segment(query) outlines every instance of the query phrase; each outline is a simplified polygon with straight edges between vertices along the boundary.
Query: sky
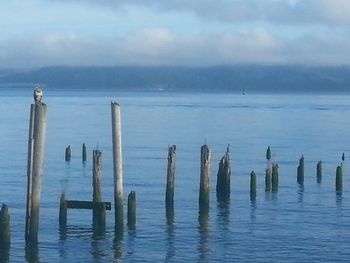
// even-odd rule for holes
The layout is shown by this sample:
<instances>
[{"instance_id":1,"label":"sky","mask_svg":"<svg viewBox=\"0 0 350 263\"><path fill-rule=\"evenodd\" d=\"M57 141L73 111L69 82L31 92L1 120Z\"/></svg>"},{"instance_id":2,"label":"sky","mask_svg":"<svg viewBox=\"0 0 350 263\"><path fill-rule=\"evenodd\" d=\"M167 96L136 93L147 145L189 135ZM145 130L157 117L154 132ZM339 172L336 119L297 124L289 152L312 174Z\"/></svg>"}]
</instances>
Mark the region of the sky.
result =
<instances>
[{"instance_id":1,"label":"sky","mask_svg":"<svg viewBox=\"0 0 350 263\"><path fill-rule=\"evenodd\" d=\"M319 66L350 65L350 0L157 0L0 0L0 68L34 68L57 65L76 66L107 66L122 65L155 66L161 65L172 66L205 66L245 64L281 65L292 64L314 65Z\"/></svg>"}]
</instances>

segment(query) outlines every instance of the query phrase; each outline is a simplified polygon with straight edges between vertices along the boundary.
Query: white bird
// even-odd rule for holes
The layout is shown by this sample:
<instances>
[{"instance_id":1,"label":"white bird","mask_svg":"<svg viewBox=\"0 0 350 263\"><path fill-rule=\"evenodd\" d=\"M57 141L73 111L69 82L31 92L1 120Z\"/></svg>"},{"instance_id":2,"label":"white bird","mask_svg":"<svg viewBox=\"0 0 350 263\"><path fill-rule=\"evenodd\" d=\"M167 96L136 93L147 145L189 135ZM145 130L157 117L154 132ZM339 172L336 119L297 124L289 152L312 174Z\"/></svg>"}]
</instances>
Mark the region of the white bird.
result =
<instances>
[{"instance_id":1,"label":"white bird","mask_svg":"<svg viewBox=\"0 0 350 263\"><path fill-rule=\"evenodd\" d=\"M43 93L42 94L42 90L38 87L34 90L34 98L35 102L41 102Z\"/></svg>"}]
</instances>

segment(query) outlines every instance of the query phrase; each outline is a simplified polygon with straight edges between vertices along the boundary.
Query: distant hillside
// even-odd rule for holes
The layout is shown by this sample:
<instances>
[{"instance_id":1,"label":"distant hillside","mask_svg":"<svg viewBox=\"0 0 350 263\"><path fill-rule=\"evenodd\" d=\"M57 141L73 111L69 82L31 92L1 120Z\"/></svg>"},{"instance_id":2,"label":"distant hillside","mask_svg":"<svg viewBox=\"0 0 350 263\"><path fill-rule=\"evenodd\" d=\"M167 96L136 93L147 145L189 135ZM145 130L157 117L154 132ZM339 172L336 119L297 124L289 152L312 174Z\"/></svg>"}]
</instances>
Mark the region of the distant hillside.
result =
<instances>
[{"instance_id":1,"label":"distant hillside","mask_svg":"<svg viewBox=\"0 0 350 263\"><path fill-rule=\"evenodd\" d=\"M224 66L196 68L186 67L47 67L35 70L16 71L10 70L0 70L0 85L31 85L38 84L49 87L63 88L92 88L130 90L140 90L189 91L240 92L244 89L248 92L317 92L350 92L350 67L317 67L295 66L276 66L238 65L236 66Z\"/></svg>"}]
</instances>

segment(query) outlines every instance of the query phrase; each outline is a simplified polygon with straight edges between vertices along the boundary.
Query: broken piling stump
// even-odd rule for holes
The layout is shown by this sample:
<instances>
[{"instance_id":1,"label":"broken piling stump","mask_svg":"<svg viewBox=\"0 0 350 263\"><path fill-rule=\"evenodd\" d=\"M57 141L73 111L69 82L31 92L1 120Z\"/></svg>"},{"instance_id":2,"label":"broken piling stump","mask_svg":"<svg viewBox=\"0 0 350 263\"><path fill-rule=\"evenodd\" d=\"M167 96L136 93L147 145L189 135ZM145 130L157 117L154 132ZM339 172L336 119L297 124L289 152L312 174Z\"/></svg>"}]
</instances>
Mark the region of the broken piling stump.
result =
<instances>
[{"instance_id":1,"label":"broken piling stump","mask_svg":"<svg viewBox=\"0 0 350 263\"><path fill-rule=\"evenodd\" d=\"M133 191L131 191L128 196L128 202L127 219L127 225L129 228L130 229L134 229L136 224L136 193Z\"/></svg>"},{"instance_id":2,"label":"broken piling stump","mask_svg":"<svg viewBox=\"0 0 350 263\"><path fill-rule=\"evenodd\" d=\"M221 159L219 163L219 167L217 175L216 193L217 199L220 202L228 201L230 198L230 179L231 171L230 166L229 147L227 147L227 151Z\"/></svg>"},{"instance_id":3,"label":"broken piling stump","mask_svg":"<svg viewBox=\"0 0 350 263\"><path fill-rule=\"evenodd\" d=\"M272 175L271 180L272 188L272 192L278 192L278 184L279 178L278 169L279 167L277 163L272 165Z\"/></svg>"},{"instance_id":4,"label":"broken piling stump","mask_svg":"<svg viewBox=\"0 0 350 263\"><path fill-rule=\"evenodd\" d=\"M0 212L0 247L5 249L9 247L10 245L11 240L10 227L10 216L8 212L8 207L4 204L3 203Z\"/></svg>"},{"instance_id":5,"label":"broken piling stump","mask_svg":"<svg viewBox=\"0 0 350 263\"><path fill-rule=\"evenodd\" d=\"M211 149L207 146L209 145L203 145L201 148L201 161L200 176L200 180L199 201L199 211L200 213L204 212L204 213L209 210L209 192L210 188L209 185L209 181L211 165Z\"/></svg>"},{"instance_id":6,"label":"broken piling stump","mask_svg":"<svg viewBox=\"0 0 350 263\"><path fill-rule=\"evenodd\" d=\"M271 168L267 168L265 171L265 192L270 192L271 190Z\"/></svg>"},{"instance_id":7,"label":"broken piling stump","mask_svg":"<svg viewBox=\"0 0 350 263\"><path fill-rule=\"evenodd\" d=\"M68 145L65 150L65 160L66 162L70 162L71 160L71 147L72 146Z\"/></svg>"},{"instance_id":8,"label":"broken piling stump","mask_svg":"<svg viewBox=\"0 0 350 263\"><path fill-rule=\"evenodd\" d=\"M172 223L173 222L174 214L174 180L175 176L176 160L176 145L174 145L168 148L168 157L167 174L166 195L165 199L166 209L166 215L168 223Z\"/></svg>"},{"instance_id":9,"label":"broken piling stump","mask_svg":"<svg viewBox=\"0 0 350 263\"><path fill-rule=\"evenodd\" d=\"M82 148L82 162L86 162L87 156L86 147L85 143L83 143Z\"/></svg>"},{"instance_id":10,"label":"broken piling stump","mask_svg":"<svg viewBox=\"0 0 350 263\"><path fill-rule=\"evenodd\" d=\"M340 164L338 167L337 165L336 172L336 176L335 185L337 194L341 194L342 192L342 180L343 172L342 167Z\"/></svg>"},{"instance_id":11,"label":"broken piling stump","mask_svg":"<svg viewBox=\"0 0 350 263\"><path fill-rule=\"evenodd\" d=\"M305 184L304 183L304 157L302 154L302 156L299 160L299 164L297 168L297 183L301 185Z\"/></svg>"},{"instance_id":12,"label":"broken piling stump","mask_svg":"<svg viewBox=\"0 0 350 263\"><path fill-rule=\"evenodd\" d=\"M317 163L316 172L316 177L317 183L319 183L320 184L322 180L322 161L320 161Z\"/></svg>"},{"instance_id":13,"label":"broken piling stump","mask_svg":"<svg viewBox=\"0 0 350 263\"><path fill-rule=\"evenodd\" d=\"M41 180L43 172L44 150L45 146L46 124L47 108L46 104L42 103L41 100L42 93L40 89L34 90L35 104L31 104L29 129L28 150L27 175L27 198L26 213L25 236L25 240L28 241L36 242L38 238L39 214L41 191Z\"/></svg>"},{"instance_id":14,"label":"broken piling stump","mask_svg":"<svg viewBox=\"0 0 350 263\"><path fill-rule=\"evenodd\" d=\"M254 171L252 171L250 175L250 200L253 202L257 201L256 200L256 175Z\"/></svg>"}]
</instances>

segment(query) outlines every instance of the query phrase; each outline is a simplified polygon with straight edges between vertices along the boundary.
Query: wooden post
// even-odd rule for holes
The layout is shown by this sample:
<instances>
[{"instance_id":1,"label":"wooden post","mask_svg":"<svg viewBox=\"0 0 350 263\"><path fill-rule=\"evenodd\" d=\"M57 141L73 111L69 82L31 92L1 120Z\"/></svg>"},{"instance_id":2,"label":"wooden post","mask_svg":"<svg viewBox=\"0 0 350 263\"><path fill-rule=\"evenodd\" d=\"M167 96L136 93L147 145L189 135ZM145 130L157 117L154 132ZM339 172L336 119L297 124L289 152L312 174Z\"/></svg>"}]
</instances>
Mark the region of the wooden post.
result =
<instances>
[{"instance_id":1,"label":"wooden post","mask_svg":"<svg viewBox=\"0 0 350 263\"><path fill-rule=\"evenodd\" d=\"M69 144L67 148L66 146L65 153L65 160L66 162L70 162L71 160L71 148Z\"/></svg>"},{"instance_id":2,"label":"wooden post","mask_svg":"<svg viewBox=\"0 0 350 263\"><path fill-rule=\"evenodd\" d=\"M86 162L87 156L86 147L85 143L83 143L82 148L82 162Z\"/></svg>"},{"instance_id":3,"label":"wooden post","mask_svg":"<svg viewBox=\"0 0 350 263\"><path fill-rule=\"evenodd\" d=\"M168 158L167 175L166 196L165 200L166 206L166 213L167 221L168 223L172 223L174 218L174 181L176 162L176 145L174 145L168 148Z\"/></svg>"},{"instance_id":4,"label":"wooden post","mask_svg":"<svg viewBox=\"0 0 350 263\"><path fill-rule=\"evenodd\" d=\"M46 124L47 106L40 101L37 101L31 105L28 146L28 154L27 175L28 179L27 188L27 195L26 218L25 237L26 241L36 242L38 238L39 212L41 192L41 179L43 172L44 151L45 143Z\"/></svg>"},{"instance_id":5,"label":"wooden post","mask_svg":"<svg viewBox=\"0 0 350 263\"><path fill-rule=\"evenodd\" d=\"M217 199L219 202L228 201L230 198L230 179L231 171L230 166L229 147L227 147L227 150L225 154L221 159L219 163L219 167L217 175L216 193Z\"/></svg>"},{"instance_id":6,"label":"wooden post","mask_svg":"<svg viewBox=\"0 0 350 263\"><path fill-rule=\"evenodd\" d=\"M210 173L211 165L211 150L207 145L203 145L201 148L201 160L200 181L199 202L199 211L204 213L209 210L209 195L210 191L209 182Z\"/></svg>"},{"instance_id":7,"label":"wooden post","mask_svg":"<svg viewBox=\"0 0 350 263\"><path fill-rule=\"evenodd\" d=\"M121 133L121 118L120 105L117 103L112 101L111 104L112 129L113 154L114 179L114 192L115 214L115 230L122 232L123 228L123 186L122 163L122 156Z\"/></svg>"},{"instance_id":8,"label":"wooden post","mask_svg":"<svg viewBox=\"0 0 350 263\"><path fill-rule=\"evenodd\" d=\"M322 161L319 161L317 164L317 178L316 176L317 180L317 183L321 183L322 179Z\"/></svg>"},{"instance_id":9,"label":"wooden post","mask_svg":"<svg viewBox=\"0 0 350 263\"><path fill-rule=\"evenodd\" d=\"M102 203L101 188L101 175L102 153L98 150L94 150L93 153L93 202L94 206L93 211L93 227L94 233L100 234L100 233L104 232L105 228L105 218L106 208L103 202Z\"/></svg>"},{"instance_id":10,"label":"wooden post","mask_svg":"<svg viewBox=\"0 0 350 263\"><path fill-rule=\"evenodd\" d=\"M266 152L266 159L269 160L271 159L271 150L269 145Z\"/></svg>"},{"instance_id":11,"label":"wooden post","mask_svg":"<svg viewBox=\"0 0 350 263\"><path fill-rule=\"evenodd\" d=\"M255 200L256 202L256 175L254 171L252 171L250 175L250 200L254 202Z\"/></svg>"},{"instance_id":12,"label":"wooden post","mask_svg":"<svg viewBox=\"0 0 350 263\"><path fill-rule=\"evenodd\" d=\"M298 184L303 185L304 183L304 157L302 154L302 156L299 160L299 164L297 170L297 180Z\"/></svg>"},{"instance_id":13,"label":"wooden post","mask_svg":"<svg viewBox=\"0 0 350 263\"><path fill-rule=\"evenodd\" d=\"M127 219L127 224L130 229L134 229L136 224L136 193L133 191L132 190L128 196L128 202Z\"/></svg>"},{"instance_id":14,"label":"wooden post","mask_svg":"<svg viewBox=\"0 0 350 263\"><path fill-rule=\"evenodd\" d=\"M9 215L7 206L4 204L3 203L0 212L0 247L3 248L8 248L10 245L11 236L10 233L10 215Z\"/></svg>"},{"instance_id":15,"label":"wooden post","mask_svg":"<svg viewBox=\"0 0 350 263\"><path fill-rule=\"evenodd\" d=\"M67 202L65 198L65 193L62 193L61 196L60 201L59 218L59 223L60 227L65 227L67 224Z\"/></svg>"},{"instance_id":16,"label":"wooden post","mask_svg":"<svg viewBox=\"0 0 350 263\"><path fill-rule=\"evenodd\" d=\"M277 163L272 165L272 175L271 179L272 185L272 192L277 192L278 190L278 178L279 180L278 169L279 167Z\"/></svg>"},{"instance_id":17,"label":"wooden post","mask_svg":"<svg viewBox=\"0 0 350 263\"><path fill-rule=\"evenodd\" d=\"M342 178L343 174L342 167L340 164L338 167L337 165L336 174L336 182L335 180L336 192L339 194L343 193L342 192Z\"/></svg>"},{"instance_id":18,"label":"wooden post","mask_svg":"<svg viewBox=\"0 0 350 263\"><path fill-rule=\"evenodd\" d=\"M265 171L265 192L270 192L271 190L271 168L267 168Z\"/></svg>"}]
</instances>

